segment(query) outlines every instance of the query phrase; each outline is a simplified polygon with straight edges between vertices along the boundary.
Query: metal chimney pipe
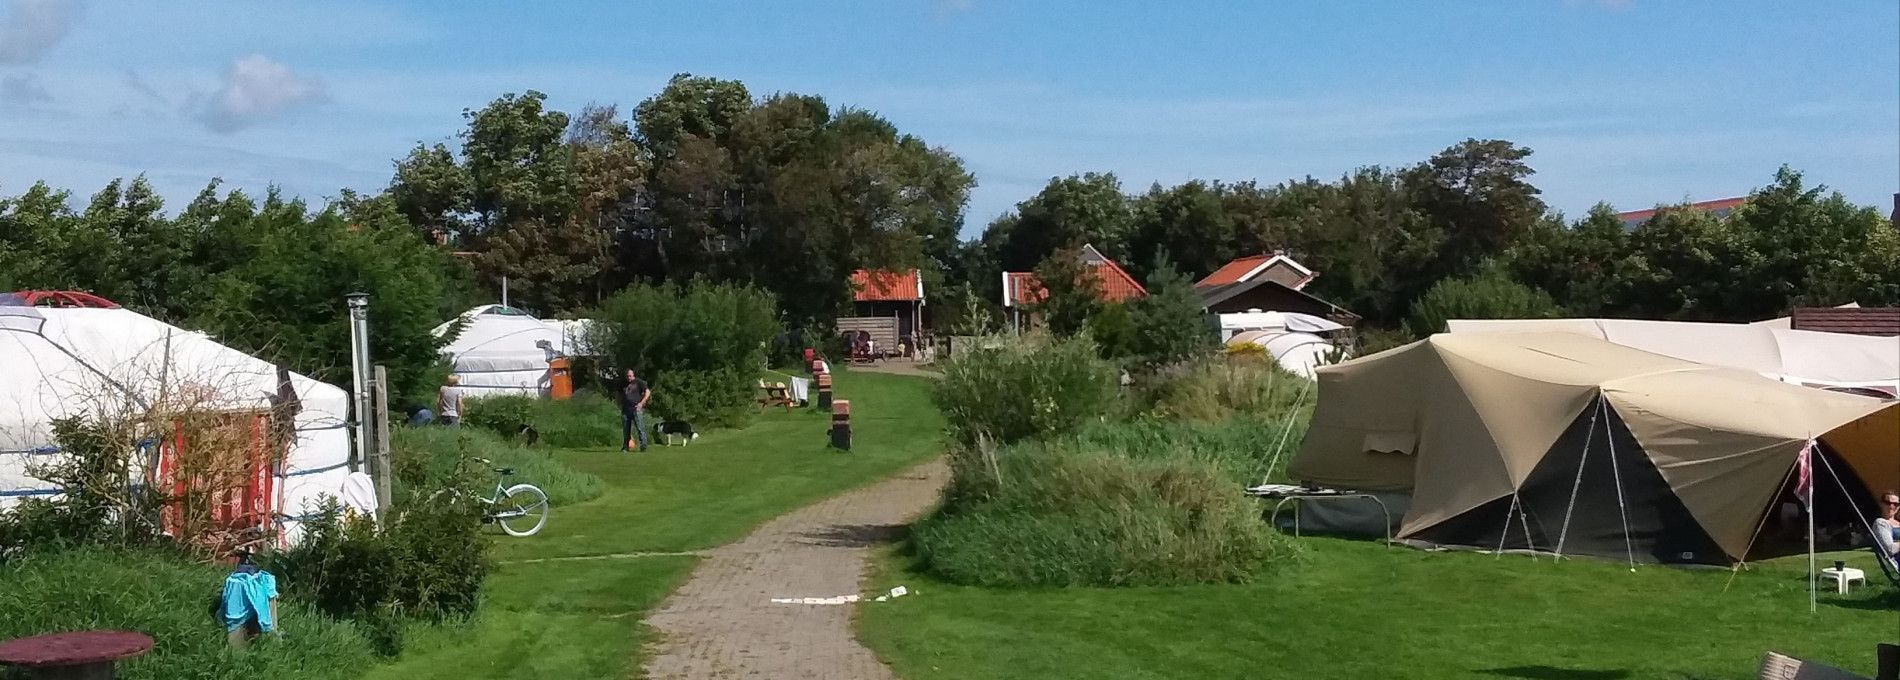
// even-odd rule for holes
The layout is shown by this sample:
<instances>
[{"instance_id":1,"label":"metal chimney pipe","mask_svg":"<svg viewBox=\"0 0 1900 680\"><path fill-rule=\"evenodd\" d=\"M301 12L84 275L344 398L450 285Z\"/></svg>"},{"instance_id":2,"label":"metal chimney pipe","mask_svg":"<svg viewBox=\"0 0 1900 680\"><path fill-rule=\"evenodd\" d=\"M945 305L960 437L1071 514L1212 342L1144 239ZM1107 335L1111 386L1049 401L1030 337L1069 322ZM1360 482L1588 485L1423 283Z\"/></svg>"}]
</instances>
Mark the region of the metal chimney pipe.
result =
<instances>
[{"instance_id":1,"label":"metal chimney pipe","mask_svg":"<svg viewBox=\"0 0 1900 680\"><path fill-rule=\"evenodd\" d=\"M370 401L371 359L369 355L369 335L367 323L369 298L368 294L359 292L346 295L346 303L348 308L351 343L351 371L352 377L354 453L351 469L359 472L368 461L368 448L372 438L371 421L373 416Z\"/></svg>"}]
</instances>

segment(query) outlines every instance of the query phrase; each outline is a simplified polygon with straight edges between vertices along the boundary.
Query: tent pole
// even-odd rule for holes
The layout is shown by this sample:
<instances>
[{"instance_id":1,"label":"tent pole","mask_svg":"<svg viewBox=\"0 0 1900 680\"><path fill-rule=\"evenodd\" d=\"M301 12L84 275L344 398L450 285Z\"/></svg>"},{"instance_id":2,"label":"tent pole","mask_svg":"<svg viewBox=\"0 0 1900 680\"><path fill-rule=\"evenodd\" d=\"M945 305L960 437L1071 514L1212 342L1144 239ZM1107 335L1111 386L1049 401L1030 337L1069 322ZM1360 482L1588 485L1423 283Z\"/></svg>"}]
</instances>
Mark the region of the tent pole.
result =
<instances>
[{"instance_id":1,"label":"tent pole","mask_svg":"<svg viewBox=\"0 0 1900 680\"><path fill-rule=\"evenodd\" d=\"M1810 586L1810 614L1817 612L1817 594L1818 576L1816 572L1815 535L1815 506L1813 454L1816 446L1811 434L1799 454L1798 465L1805 469L1807 492L1803 500L1807 518L1807 530L1808 578ZM1799 495L1799 485L1796 493Z\"/></svg>"},{"instance_id":2,"label":"tent pole","mask_svg":"<svg viewBox=\"0 0 1900 680\"><path fill-rule=\"evenodd\" d=\"M1494 559L1501 558L1508 535L1509 526L1512 520L1518 513L1517 509L1520 498L1516 490L1514 490L1512 496L1512 502L1510 507L1507 511L1506 522L1500 533L1500 538L1497 550L1494 553ZM1529 530L1526 528L1527 536Z\"/></svg>"},{"instance_id":3,"label":"tent pole","mask_svg":"<svg viewBox=\"0 0 1900 680\"><path fill-rule=\"evenodd\" d=\"M1619 507L1619 515L1621 519L1627 554L1631 571L1635 572L1635 567L1633 555L1633 545L1629 530L1625 500L1620 480L1620 467L1615 458L1615 446L1614 439L1610 438L1607 443ZM1607 417L1609 410L1607 399L1600 402L1603 414Z\"/></svg>"},{"instance_id":4,"label":"tent pole","mask_svg":"<svg viewBox=\"0 0 1900 680\"><path fill-rule=\"evenodd\" d=\"M1730 577L1725 584L1723 592L1727 592L1734 580L1746 563L1746 558L1752 551L1752 546L1759 536L1768 519L1775 510L1776 506L1772 506L1764 512L1743 552L1732 568ZM1794 468L1792 465L1785 474L1777 489L1785 487L1789 479L1793 476Z\"/></svg>"},{"instance_id":5,"label":"tent pole","mask_svg":"<svg viewBox=\"0 0 1900 680\"><path fill-rule=\"evenodd\" d=\"M1601 413L1601 394L1598 395L1598 407L1592 410L1590 424L1586 432L1586 438L1580 459L1578 468L1560 532L1560 537L1556 547L1555 555L1560 561L1567 538L1567 532L1573 516L1574 506L1580 491L1581 481L1586 465L1598 418ZM1606 430L1608 425L1606 421Z\"/></svg>"}]
</instances>

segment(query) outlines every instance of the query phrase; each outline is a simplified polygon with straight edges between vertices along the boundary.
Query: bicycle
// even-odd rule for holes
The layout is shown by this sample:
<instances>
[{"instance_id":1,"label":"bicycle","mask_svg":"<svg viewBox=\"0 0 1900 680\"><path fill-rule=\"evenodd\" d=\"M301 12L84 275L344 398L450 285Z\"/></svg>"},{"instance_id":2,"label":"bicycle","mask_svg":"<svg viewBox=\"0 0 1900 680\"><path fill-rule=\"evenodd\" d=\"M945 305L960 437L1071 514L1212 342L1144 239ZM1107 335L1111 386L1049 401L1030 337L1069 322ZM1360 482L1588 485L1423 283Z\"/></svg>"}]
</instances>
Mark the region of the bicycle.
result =
<instances>
[{"instance_id":1,"label":"bicycle","mask_svg":"<svg viewBox=\"0 0 1900 680\"><path fill-rule=\"evenodd\" d=\"M510 467L492 468L498 475L493 491L489 497L480 499L485 506L483 522L498 524L504 532L513 537L525 537L534 535L544 528L549 516L549 502L546 493L531 484L519 484L504 487L503 481L515 472ZM485 465L493 463L486 459L476 458L477 462Z\"/></svg>"}]
</instances>

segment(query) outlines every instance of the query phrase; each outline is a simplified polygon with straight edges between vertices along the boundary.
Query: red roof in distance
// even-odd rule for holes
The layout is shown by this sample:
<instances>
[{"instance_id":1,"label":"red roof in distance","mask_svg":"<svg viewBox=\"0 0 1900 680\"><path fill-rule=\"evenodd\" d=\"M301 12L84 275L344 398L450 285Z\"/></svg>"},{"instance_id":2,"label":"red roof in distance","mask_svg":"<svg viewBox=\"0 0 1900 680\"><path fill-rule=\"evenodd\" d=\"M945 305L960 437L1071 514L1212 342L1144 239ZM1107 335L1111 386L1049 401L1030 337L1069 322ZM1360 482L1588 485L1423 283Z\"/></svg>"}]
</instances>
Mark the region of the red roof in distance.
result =
<instances>
[{"instance_id":1,"label":"red roof in distance","mask_svg":"<svg viewBox=\"0 0 1900 680\"><path fill-rule=\"evenodd\" d=\"M902 272L896 272L885 270L856 270L851 276L855 301L862 302L887 301L919 301L924 299L921 277L919 271L913 268Z\"/></svg>"},{"instance_id":2,"label":"red roof in distance","mask_svg":"<svg viewBox=\"0 0 1900 680\"><path fill-rule=\"evenodd\" d=\"M1116 262L1102 254L1091 245L1084 245L1080 256L1097 278L1103 302L1123 302L1144 297L1148 294L1144 287ZM1032 272L1004 272L1004 303L1006 307L1037 304L1048 295Z\"/></svg>"},{"instance_id":3,"label":"red roof in distance","mask_svg":"<svg viewBox=\"0 0 1900 680\"><path fill-rule=\"evenodd\" d=\"M28 290L12 292L12 295L28 305L39 307L78 308L101 308L110 309L119 308L120 305L99 296L79 291Z\"/></svg>"},{"instance_id":4,"label":"red roof in distance","mask_svg":"<svg viewBox=\"0 0 1900 680\"><path fill-rule=\"evenodd\" d=\"M1281 252L1270 253L1239 258L1224 265L1194 284L1196 288L1225 285L1249 281L1273 268L1277 264L1283 265L1298 274L1298 280L1280 281L1289 288L1299 290L1316 277L1316 273Z\"/></svg>"},{"instance_id":5,"label":"red roof in distance","mask_svg":"<svg viewBox=\"0 0 1900 680\"><path fill-rule=\"evenodd\" d=\"M1656 208L1618 213L1616 217L1627 225L1634 226L1650 219L1659 212L1664 210L1684 208L1714 213L1721 216L1746 202L1746 197L1731 198L1705 201L1673 206L1663 206Z\"/></svg>"}]
</instances>

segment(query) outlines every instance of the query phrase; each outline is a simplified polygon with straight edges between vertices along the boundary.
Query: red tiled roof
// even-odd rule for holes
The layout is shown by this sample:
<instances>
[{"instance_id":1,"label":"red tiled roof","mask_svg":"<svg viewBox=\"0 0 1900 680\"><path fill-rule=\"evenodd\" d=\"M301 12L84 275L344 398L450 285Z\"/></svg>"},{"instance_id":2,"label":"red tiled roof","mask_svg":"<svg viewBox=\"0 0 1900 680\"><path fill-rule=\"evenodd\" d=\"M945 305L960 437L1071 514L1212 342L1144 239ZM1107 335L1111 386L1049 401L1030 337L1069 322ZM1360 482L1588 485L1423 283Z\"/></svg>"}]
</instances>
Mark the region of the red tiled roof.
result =
<instances>
[{"instance_id":1,"label":"red tiled roof","mask_svg":"<svg viewBox=\"0 0 1900 680\"><path fill-rule=\"evenodd\" d=\"M1876 336L1900 336L1900 308L1796 308L1791 315L1790 326L1795 330L1828 332Z\"/></svg>"},{"instance_id":2,"label":"red tiled roof","mask_svg":"<svg viewBox=\"0 0 1900 680\"><path fill-rule=\"evenodd\" d=\"M901 272L894 272L886 270L861 270L854 271L850 278L855 292L854 299L860 302L883 301L917 301L923 299L922 283L918 269L911 269Z\"/></svg>"},{"instance_id":3,"label":"red tiled roof","mask_svg":"<svg viewBox=\"0 0 1900 680\"><path fill-rule=\"evenodd\" d=\"M1148 294L1144 287L1114 261L1103 256L1098 261L1090 263L1090 270L1094 272L1100 285L1101 299L1105 302L1123 302L1144 297ZM1048 295L1032 272L1004 272L1005 306L1033 305L1040 302Z\"/></svg>"},{"instance_id":4,"label":"red tiled roof","mask_svg":"<svg viewBox=\"0 0 1900 680\"><path fill-rule=\"evenodd\" d=\"M1298 290L1317 275L1285 255L1277 252L1239 258L1224 265L1194 284L1197 288L1223 285L1244 282L1266 271L1277 258L1292 266L1303 274L1304 280L1288 287Z\"/></svg>"},{"instance_id":5,"label":"red tiled roof","mask_svg":"<svg viewBox=\"0 0 1900 680\"><path fill-rule=\"evenodd\" d=\"M1617 218L1626 223L1639 223L1648 220L1660 211L1675 208L1686 208L1703 211L1716 212L1732 210L1746 202L1746 197L1731 198L1691 203L1684 206L1665 206L1650 209L1618 213Z\"/></svg>"}]
</instances>

